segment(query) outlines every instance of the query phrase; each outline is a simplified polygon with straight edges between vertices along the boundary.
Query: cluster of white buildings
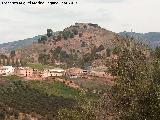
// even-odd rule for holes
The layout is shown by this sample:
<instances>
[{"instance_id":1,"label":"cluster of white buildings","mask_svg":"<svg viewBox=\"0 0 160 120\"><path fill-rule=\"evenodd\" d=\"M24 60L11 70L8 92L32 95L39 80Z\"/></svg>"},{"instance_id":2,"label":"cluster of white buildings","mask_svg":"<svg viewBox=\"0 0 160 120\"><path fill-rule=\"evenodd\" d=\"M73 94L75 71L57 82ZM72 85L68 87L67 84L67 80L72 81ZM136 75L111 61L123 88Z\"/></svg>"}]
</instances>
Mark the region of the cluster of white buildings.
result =
<instances>
[{"instance_id":1,"label":"cluster of white buildings","mask_svg":"<svg viewBox=\"0 0 160 120\"><path fill-rule=\"evenodd\" d=\"M82 70L84 69L76 68L72 68L65 70L61 68L45 69L40 71L40 70L35 69L28 67L20 67L4 66L0 66L0 76L9 76L14 75L27 78L40 79L46 78L49 77L53 77L68 76L72 78L76 78L82 75L84 71L85 72L87 71Z\"/></svg>"},{"instance_id":2,"label":"cluster of white buildings","mask_svg":"<svg viewBox=\"0 0 160 120\"><path fill-rule=\"evenodd\" d=\"M0 76L5 76L16 75L21 77L36 78L43 78L58 76L63 76L65 74L65 70L64 70L60 68L48 69L44 69L43 71L39 71L39 70L28 67L20 67L4 66L0 66Z\"/></svg>"},{"instance_id":3,"label":"cluster of white buildings","mask_svg":"<svg viewBox=\"0 0 160 120\"><path fill-rule=\"evenodd\" d=\"M45 69L41 71L28 67L20 67L4 66L0 66L0 76L5 76L16 75L22 77L31 77L29 78L36 77L40 77L44 78L51 77L69 76L75 78L81 76L82 74L87 72L88 71L78 68L72 68L65 70L61 68Z\"/></svg>"},{"instance_id":4,"label":"cluster of white buildings","mask_svg":"<svg viewBox=\"0 0 160 120\"><path fill-rule=\"evenodd\" d=\"M50 68L39 71L41 70L39 70L28 67L20 67L4 66L0 66L0 76L9 76L14 75L25 78L30 79L37 80L44 79L50 77L54 77L67 76L71 78L75 78L82 77L89 75L99 77L104 77L111 76L105 73L106 72L91 70L86 70L78 68L70 68L65 70L61 68L56 68L50 69Z\"/></svg>"}]
</instances>

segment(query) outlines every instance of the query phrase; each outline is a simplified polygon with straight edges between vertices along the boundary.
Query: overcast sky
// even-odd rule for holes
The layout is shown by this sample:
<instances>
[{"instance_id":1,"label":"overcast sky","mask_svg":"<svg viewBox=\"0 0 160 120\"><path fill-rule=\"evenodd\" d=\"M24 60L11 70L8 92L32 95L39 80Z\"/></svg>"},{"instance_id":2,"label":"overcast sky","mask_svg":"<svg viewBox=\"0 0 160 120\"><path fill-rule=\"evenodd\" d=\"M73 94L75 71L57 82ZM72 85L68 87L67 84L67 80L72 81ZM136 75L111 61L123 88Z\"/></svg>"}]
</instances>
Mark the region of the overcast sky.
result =
<instances>
[{"instance_id":1,"label":"overcast sky","mask_svg":"<svg viewBox=\"0 0 160 120\"><path fill-rule=\"evenodd\" d=\"M38 35L45 34L47 28L51 28L54 31L60 30L77 22L97 23L102 27L114 32L127 31L131 31L132 28L136 32L142 32L140 33L149 32L160 32L160 13L159 15L160 7L160 0L65 0L68 1L77 1L78 3L74 5L61 5L63 4L56 5L52 5L47 4L43 5L2 5L1 2L4 1L17 1L15 0L0 0L0 43L11 41L20 40ZM21 1L28 1L26 0L18 0ZM57 1L55 0L47 0L50 1ZM33 1L39 1L35 0ZM61 0L56 0L59 1Z\"/></svg>"}]
</instances>

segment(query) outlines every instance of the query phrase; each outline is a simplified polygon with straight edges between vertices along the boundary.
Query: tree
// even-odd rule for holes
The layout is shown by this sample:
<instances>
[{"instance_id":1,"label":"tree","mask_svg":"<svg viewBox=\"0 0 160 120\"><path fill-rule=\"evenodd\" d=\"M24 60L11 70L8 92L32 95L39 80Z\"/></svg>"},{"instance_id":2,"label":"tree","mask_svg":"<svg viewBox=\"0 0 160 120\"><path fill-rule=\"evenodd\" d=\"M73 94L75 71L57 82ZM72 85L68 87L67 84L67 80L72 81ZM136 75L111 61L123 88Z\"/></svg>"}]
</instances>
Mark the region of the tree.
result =
<instances>
[{"instance_id":1,"label":"tree","mask_svg":"<svg viewBox=\"0 0 160 120\"><path fill-rule=\"evenodd\" d=\"M115 107L116 105L117 114L119 117L119 119L128 120L159 120L160 118L160 102L158 94L157 87L153 80L153 75L154 77L153 70L154 69L153 64L152 58L150 55L150 51L143 45L135 41L128 38L123 38L122 41L119 37L119 45L117 46L119 50L118 59L111 68L114 72L114 73L117 77L116 83L113 88L113 95L115 99L114 99L116 102Z\"/></svg>"},{"instance_id":2,"label":"tree","mask_svg":"<svg viewBox=\"0 0 160 120\"><path fill-rule=\"evenodd\" d=\"M17 58L16 57L15 66L18 67L20 66L20 64Z\"/></svg>"},{"instance_id":3,"label":"tree","mask_svg":"<svg viewBox=\"0 0 160 120\"><path fill-rule=\"evenodd\" d=\"M155 52L155 57L159 59L160 61L160 47L156 47Z\"/></svg>"},{"instance_id":4,"label":"tree","mask_svg":"<svg viewBox=\"0 0 160 120\"><path fill-rule=\"evenodd\" d=\"M86 45L87 44L83 41L82 40L81 47L85 47Z\"/></svg>"},{"instance_id":5,"label":"tree","mask_svg":"<svg viewBox=\"0 0 160 120\"><path fill-rule=\"evenodd\" d=\"M52 29L47 29L47 36L50 37L54 34L53 33Z\"/></svg>"},{"instance_id":6,"label":"tree","mask_svg":"<svg viewBox=\"0 0 160 120\"><path fill-rule=\"evenodd\" d=\"M69 58L69 56L66 51L62 51L64 50L61 51L59 57L60 55L60 61L62 61L62 62Z\"/></svg>"},{"instance_id":7,"label":"tree","mask_svg":"<svg viewBox=\"0 0 160 120\"><path fill-rule=\"evenodd\" d=\"M11 62L12 66L15 66L15 59L13 58L12 57Z\"/></svg>"},{"instance_id":8,"label":"tree","mask_svg":"<svg viewBox=\"0 0 160 120\"><path fill-rule=\"evenodd\" d=\"M58 111L58 114L56 118L58 120L99 120L94 112L94 106L93 101L92 101L88 99L87 99L81 95L79 96L82 98L78 99L77 98L77 103L78 103L77 107L74 107L74 109L69 109L63 108Z\"/></svg>"},{"instance_id":9,"label":"tree","mask_svg":"<svg viewBox=\"0 0 160 120\"><path fill-rule=\"evenodd\" d=\"M100 52L100 51L104 50L104 46L102 45L101 45L97 48L96 52Z\"/></svg>"},{"instance_id":10,"label":"tree","mask_svg":"<svg viewBox=\"0 0 160 120\"><path fill-rule=\"evenodd\" d=\"M79 33L79 34L80 39L83 35L83 33Z\"/></svg>"},{"instance_id":11,"label":"tree","mask_svg":"<svg viewBox=\"0 0 160 120\"><path fill-rule=\"evenodd\" d=\"M55 50L56 53L60 53L62 50L62 49L59 45Z\"/></svg>"},{"instance_id":12,"label":"tree","mask_svg":"<svg viewBox=\"0 0 160 120\"><path fill-rule=\"evenodd\" d=\"M3 60L2 64L5 65L6 65L5 60L5 58L3 58Z\"/></svg>"},{"instance_id":13,"label":"tree","mask_svg":"<svg viewBox=\"0 0 160 120\"><path fill-rule=\"evenodd\" d=\"M25 59L20 59L20 65L22 66L26 66L27 64L27 60Z\"/></svg>"},{"instance_id":14,"label":"tree","mask_svg":"<svg viewBox=\"0 0 160 120\"><path fill-rule=\"evenodd\" d=\"M154 75L153 79L154 77L154 82L159 85L160 85L160 47L157 47L154 52L154 58L155 56L154 65L154 69L155 67L154 71Z\"/></svg>"},{"instance_id":15,"label":"tree","mask_svg":"<svg viewBox=\"0 0 160 120\"><path fill-rule=\"evenodd\" d=\"M39 54L39 58L38 59L39 63L41 63L45 65L49 63L50 57L50 55L44 54Z\"/></svg>"},{"instance_id":16,"label":"tree","mask_svg":"<svg viewBox=\"0 0 160 120\"><path fill-rule=\"evenodd\" d=\"M115 47L114 47L112 51L113 54L118 54L119 52L119 48Z\"/></svg>"},{"instance_id":17,"label":"tree","mask_svg":"<svg viewBox=\"0 0 160 120\"><path fill-rule=\"evenodd\" d=\"M38 39L38 43L43 43L44 45L46 40L47 42L47 37L45 36L40 36L42 37Z\"/></svg>"},{"instance_id":18,"label":"tree","mask_svg":"<svg viewBox=\"0 0 160 120\"><path fill-rule=\"evenodd\" d=\"M6 64L6 59L8 59L8 57L6 55L0 54L0 62L3 66L4 65Z\"/></svg>"},{"instance_id":19,"label":"tree","mask_svg":"<svg viewBox=\"0 0 160 120\"><path fill-rule=\"evenodd\" d=\"M69 38L74 38L74 33L70 31L63 31L62 34L63 38L66 40Z\"/></svg>"},{"instance_id":20,"label":"tree","mask_svg":"<svg viewBox=\"0 0 160 120\"><path fill-rule=\"evenodd\" d=\"M72 32L75 34L73 35L78 35L78 30L74 28L73 30L72 28Z\"/></svg>"},{"instance_id":21,"label":"tree","mask_svg":"<svg viewBox=\"0 0 160 120\"><path fill-rule=\"evenodd\" d=\"M111 56L111 51L108 47L106 50L106 54L108 58L109 57Z\"/></svg>"},{"instance_id":22,"label":"tree","mask_svg":"<svg viewBox=\"0 0 160 120\"><path fill-rule=\"evenodd\" d=\"M7 65L10 65L10 58L8 58L7 61Z\"/></svg>"},{"instance_id":23,"label":"tree","mask_svg":"<svg viewBox=\"0 0 160 120\"><path fill-rule=\"evenodd\" d=\"M115 111L116 111L114 106L115 102L111 93L110 92L106 92L105 90L105 92L100 98L100 99L96 101L94 108L94 113L96 116L98 120L119 120L116 118L118 118Z\"/></svg>"},{"instance_id":24,"label":"tree","mask_svg":"<svg viewBox=\"0 0 160 120\"><path fill-rule=\"evenodd\" d=\"M11 57L15 57L16 53L15 54L15 50L12 50L10 53L10 57L13 58Z\"/></svg>"}]
</instances>

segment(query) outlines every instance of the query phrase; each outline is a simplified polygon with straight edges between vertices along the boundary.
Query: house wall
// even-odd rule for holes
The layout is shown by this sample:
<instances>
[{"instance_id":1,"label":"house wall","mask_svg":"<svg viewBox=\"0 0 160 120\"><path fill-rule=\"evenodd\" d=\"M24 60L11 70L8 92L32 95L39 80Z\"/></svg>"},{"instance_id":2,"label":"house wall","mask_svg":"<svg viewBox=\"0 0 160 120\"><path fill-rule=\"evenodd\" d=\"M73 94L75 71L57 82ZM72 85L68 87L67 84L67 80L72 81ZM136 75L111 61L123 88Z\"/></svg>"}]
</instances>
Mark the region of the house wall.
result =
<instances>
[{"instance_id":1,"label":"house wall","mask_svg":"<svg viewBox=\"0 0 160 120\"><path fill-rule=\"evenodd\" d=\"M13 75L14 73L14 68L11 66L4 66L0 68L0 75L4 76Z\"/></svg>"},{"instance_id":2,"label":"house wall","mask_svg":"<svg viewBox=\"0 0 160 120\"><path fill-rule=\"evenodd\" d=\"M56 76L54 77L59 76L63 76L63 73L50 72L49 75L50 76Z\"/></svg>"},{"instance_id":3,"label":"house wall","mask_svg":"<svg viewBox=\"0 0 160 120\"><path fill-rule=\"evenodd\" d=\"M54 70L55 71L51 70L45 70L44 72L43 70L42 76L43 78L50 77L54 77L58 76L59 77L64 75L64 71L62 71L56 70L58 71Z\"/></svg>"},{"instance_id":4,"label":"house wall","mask_svg":"<svg viewBox=\"0 0 160 120\"><path fill-rule=\"evenodd\" d=\"M26 77L32 77L33 75L33 69L27 69L26 72Z\"/></svg>"},{"instance_id":5,"label":"house wall","mask_svg":"<svg viewBox=\"0 0 160 120\"><path fill-rule=\"evenodd\" d=\"M66 70L66 71L65 75L71 77L72 78L76 78L87 74L88 72L89 71L78 68L73 68Z\"/></svg>"},{"instance_id":6,"label":"house wall","mask_svg":"<svg viewBox=\"0 0 160 120\"><path fill-rule=\"evenodd\" d=\"M26 70L24 69L16 69L15 71L15 75L22 77L25 77L26 75Z\"/></svg>"},{"instance_id":7,"label":"house wall","mask_svg":"<svg viewBox=\"0 0 160 120\"><path fill-rule=\"evenodd\" d=\"M15 75L22 77L32 77L33 75L33 69L29 68L17 68L15 71Z\"/></svg>"}]
</instances>

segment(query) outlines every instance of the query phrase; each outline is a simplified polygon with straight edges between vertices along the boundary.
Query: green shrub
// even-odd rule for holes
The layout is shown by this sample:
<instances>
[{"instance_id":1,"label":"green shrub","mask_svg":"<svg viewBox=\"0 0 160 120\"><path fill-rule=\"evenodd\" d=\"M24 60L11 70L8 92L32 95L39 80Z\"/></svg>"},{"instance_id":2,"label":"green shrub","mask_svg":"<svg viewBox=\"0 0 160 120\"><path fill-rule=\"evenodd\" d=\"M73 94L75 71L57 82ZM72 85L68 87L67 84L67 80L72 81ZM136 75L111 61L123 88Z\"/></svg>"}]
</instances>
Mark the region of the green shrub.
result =
<instances>
[{"instance_id":1,"label":"green shrub","mask_svg":"<svg viewBox=\"0 0 160 120\"><path fill-rule=\"evenodd\" d=\"M154 70L153 63L154 62L151 56L150 57L150 52L146 46L128 38L123 38L123 40L119 40L119 45L118 47L119 51L118 55L118 59L112 67L113 69L114 75L116 75L117 79L116 83L113 88L113 94L115 102L116 110L119 119L128 120L156 120L160 119L160 102L158 94L157 84L154 83L153 76L154 76L153 71Z\"/></svg>"},{"instance_id":2,"label":"green shrub","mask_svg":"<svg viewBox=\"0 0 160 120\"><path fill-rule=\"evenodd\" d=\"M47 29L47 36L50 37L54 34L53 33L52 29Z\"/></svg>"}]
</instances>

